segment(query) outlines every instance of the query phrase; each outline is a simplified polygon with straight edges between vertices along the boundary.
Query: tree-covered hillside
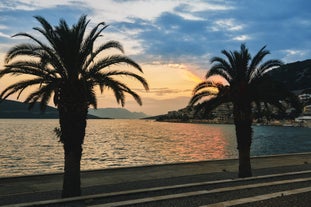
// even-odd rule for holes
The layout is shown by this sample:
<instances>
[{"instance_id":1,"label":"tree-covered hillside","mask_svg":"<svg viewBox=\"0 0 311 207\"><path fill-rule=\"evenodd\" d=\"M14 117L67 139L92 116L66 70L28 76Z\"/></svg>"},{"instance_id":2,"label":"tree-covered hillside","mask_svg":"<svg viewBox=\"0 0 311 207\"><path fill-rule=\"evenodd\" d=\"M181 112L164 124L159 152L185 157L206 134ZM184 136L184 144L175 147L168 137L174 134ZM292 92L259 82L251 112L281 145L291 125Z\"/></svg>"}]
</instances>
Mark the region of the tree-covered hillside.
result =
<instances>
[{"instance_id":1,"label":"tree-covered hillside","mask_svg":"<svg viewBox=\"0 0 311 207\"><path fill-rule=\"evenodd\" d=\"M309 60L295 62L286 64L280 68L272 71L270 73L273 79L277 80L283 83L291 90L302 90L306 89L311 88L311 59L307 59Z\"/></svg>"}]
</instances>

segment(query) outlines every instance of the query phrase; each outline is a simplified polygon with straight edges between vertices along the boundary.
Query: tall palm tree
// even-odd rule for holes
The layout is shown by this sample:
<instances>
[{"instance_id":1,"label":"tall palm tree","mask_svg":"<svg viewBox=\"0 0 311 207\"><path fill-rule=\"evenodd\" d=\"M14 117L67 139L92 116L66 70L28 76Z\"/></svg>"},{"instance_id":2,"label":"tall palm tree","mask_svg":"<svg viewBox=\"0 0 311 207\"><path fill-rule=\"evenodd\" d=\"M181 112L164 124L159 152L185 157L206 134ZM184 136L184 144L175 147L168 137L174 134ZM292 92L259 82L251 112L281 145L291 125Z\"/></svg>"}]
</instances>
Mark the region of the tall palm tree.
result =
<instances>
[{"instance_id":1,"label":"tall palm tree","mask_svg":"<svg viewBox=\"0 0 311 207\"><path fill-rule=\"evenodd\" d=\"M193 91L193 95L189 103L190 106L195 106L197 112L202 111L208 112L221 104L231 102L233 105L233 114L235 127L236 131L237 147L239 154L239 177L247 177L252 176L250 157L250 149L252 141L252 109L255 104L260 112L262 104L275 106L281 110L285 110L282 103L288 102L300 111L300 105L297 97L279 84L271 79L267 73L271 70L276 68L284 64L279 60L270 60L263 62L264 57L270 53L265 46L261 48L257 54L252 58L245 44L241 44L240 51L229 51L223 50L222 53L228 60L218 57L211 58L212 68L206 73L206 80L196 86ZM216 75L221 76L225 79L227 83L215 83L209 78Z\"/></svg>"},{"instance_id":2,"label":"tall palm tree","mask_svg":"<svg viewBox=\"0 0 311 207\"><path fill-rule=\"evenodd\" d=\"M35 27L34 30L38 32L44 37L45 42L28 33L19 33L13 36L28 38L31 42L18 45L9 50L5 58L6 64L4 69L0 71L0 78L6 74L15 75L28 75L29 78L18 81L5 88L0 95L0 98L4 99L13 94L17 93L19 97L22 92L27 88L33 89L31 93L26 96L25 103L29 103L30 110L36 102L40 102L40 108L43 112L52 96L59 113L60 133L60 139L63 144L64 150L64 175L62 197L67 197L78 196L81 194L80 183L80 162L82 154L82 145L84 141L87 115L89 106L97 107L97 102L95 88L97 85L102 93L105 88L112 89L117 102L123 106L125 102L125 94L130 94L141 106L142 102L140 96L117 78L125 76L131 78L141 83L144 88L148 91L148 85L146 81L142 76L138 74L143 72L140 66L131 59L122 54L106 56L103 53L109 49L113 48L123 52L123 47L118 41L109 41L100 45L95 48L95 41L100 37L102 32L107 26L104 22L98 23L87 35L86 31L89 21L86 16L81 16L77 23L69 27L65 20L61 19L58 26L52 26L42 17L36 15L36 19L41 25L41 27ZM109 67L122 64L132 66L124 70L118 70L114 67ZM130 68L134 68L138 73L129 71Z\"/></svg>"}]
</instances>

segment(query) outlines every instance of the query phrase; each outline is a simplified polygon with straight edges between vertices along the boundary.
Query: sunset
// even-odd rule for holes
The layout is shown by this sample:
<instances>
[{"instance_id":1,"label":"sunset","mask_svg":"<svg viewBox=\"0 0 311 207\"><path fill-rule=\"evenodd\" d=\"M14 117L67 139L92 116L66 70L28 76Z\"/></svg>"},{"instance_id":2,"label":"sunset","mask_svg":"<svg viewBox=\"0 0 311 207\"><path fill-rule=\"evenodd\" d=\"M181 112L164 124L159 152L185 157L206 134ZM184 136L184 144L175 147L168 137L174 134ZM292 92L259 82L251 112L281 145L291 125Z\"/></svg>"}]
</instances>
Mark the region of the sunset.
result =
<instances>
[{"instance_id":1,"label":"sunset","mask_svg":"<svg viewBox=\"0 0 311 207\"><path fill-rule=\"evenodd\" d=\"M274 206L291 207L296 206L307 207L311 201L311 38L311 3L307 0L231 0L25 0L1 0L0 6L0 207L26 206L51 207L110 207L114 206L157 207L207 207L224 206L249 207Z\"/></svg>"},{"instance_id":2,"label":"sunset","mask_svg":"<svg viewBox=\"0 0 311 207\"><path fill-rule=\"evenodd\" d=\"M149 115L157 115L184 108L188 103L195 85L204 79L205 74L210 67L210 59L215 56L219 56L222 49L232 50L238 47L242 43L246 43L252 54L266 44L271 53L271 57L279 59L287 63L308 59L311 55L310 46L310 2L305 0L299 1L165 1L114 1L110 0L100 1L89 0L79 1L49 1L5 0L0 3L1 18L0 23L0 62L3 66L4 55L9 48L24 40L10 37L18 32L27 32L38 36L32 28L39 26L33 17L39 14L47 19L52 25L56 25L61 17L71 25L84 13L90 20L90 27L102 21L109 25L97 43L106 42L112 40L119 41L123 46L126 54L140 64L144 71L144 76L150 84L150 90L140 92L143 102L142 106L138 105L128 96L125 107L131 111L143 112ZM98 95L99 102L97 107L120 107L110 93L107 91ZM10 82L9 78L2 79L2 83ZM12 95L9 99L16 100L16 96ZM23 101L22 96L19 101Z\"/></svg>"}]
</instances>

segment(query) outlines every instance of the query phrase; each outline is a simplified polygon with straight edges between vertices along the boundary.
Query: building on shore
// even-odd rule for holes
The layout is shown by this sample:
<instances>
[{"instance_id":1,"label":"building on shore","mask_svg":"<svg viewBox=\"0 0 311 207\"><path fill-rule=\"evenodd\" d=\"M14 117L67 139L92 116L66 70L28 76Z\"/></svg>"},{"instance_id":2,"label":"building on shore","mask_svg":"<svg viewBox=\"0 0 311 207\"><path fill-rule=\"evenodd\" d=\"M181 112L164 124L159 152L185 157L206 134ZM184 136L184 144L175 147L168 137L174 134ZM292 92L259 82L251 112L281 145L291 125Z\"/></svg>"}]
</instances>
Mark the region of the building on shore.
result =
<instances>
[{"instance_id":1,"label":"building on shore","mask_svg":"<svg viewBox=\"0 0 311 207\"><path fill-rule=\"evenodd\" d=\"M301 117L298 117L294 120L297 122L302 124L300 125L307 127L311 127L311 116L300 116Z\"/></svg>"}]
</instances>

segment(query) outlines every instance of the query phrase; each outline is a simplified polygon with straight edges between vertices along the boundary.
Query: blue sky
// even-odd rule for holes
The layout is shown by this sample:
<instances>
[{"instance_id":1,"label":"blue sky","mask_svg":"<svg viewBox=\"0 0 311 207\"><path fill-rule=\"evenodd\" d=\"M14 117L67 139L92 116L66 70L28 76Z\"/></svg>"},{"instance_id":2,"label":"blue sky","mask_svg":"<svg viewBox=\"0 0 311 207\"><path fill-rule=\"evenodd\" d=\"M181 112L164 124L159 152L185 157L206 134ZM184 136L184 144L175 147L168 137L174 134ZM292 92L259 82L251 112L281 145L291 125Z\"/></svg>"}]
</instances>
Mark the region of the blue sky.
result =
<instances>
[{"instance_id":1,"label":"blue sky","mask_svg":"<svg viewBox=\"0 0 311 207\"><path fill-rule=\"evenodd\" d=\"M130 110L158 113L185 105L197 81L191 82L189 76L195 76L199 79L203 77L209 67L209 59L214 56L221 56L220 50L238 50L241 43L245 43L253 55L265 44L272 54L266 57L270 59L278 58L287 63L311 58L311 0L233 0L229 1L219 0L135 0L7 0L0 0L0 62L2 66L5 51L22 40L9 37L17 32L26 32L35 34L32 28L39 25L32 16L41 15L54 25L58 23L59 19L63 18L70 24L74 24L82 14L86 14L91 21L89 27L103 21L110 25L104 32L104 40L119 40L124 47L126 55L130 56L143 66L154 80L150 80L153 86L145 99L148 104L153 104L155 108L150 109L140 108L131 108L131 99L129 104ZM178 70L185 70L188 78L187 83L183 84L182 80L173 84L166 82L184 75ZM163 107L156 109L157 105L162 104L158 101L170 103L171 107ZM186 85L189 89L177 86ZM175 70L175 74L168 70Z\"/></svg>"}]
</instances>

